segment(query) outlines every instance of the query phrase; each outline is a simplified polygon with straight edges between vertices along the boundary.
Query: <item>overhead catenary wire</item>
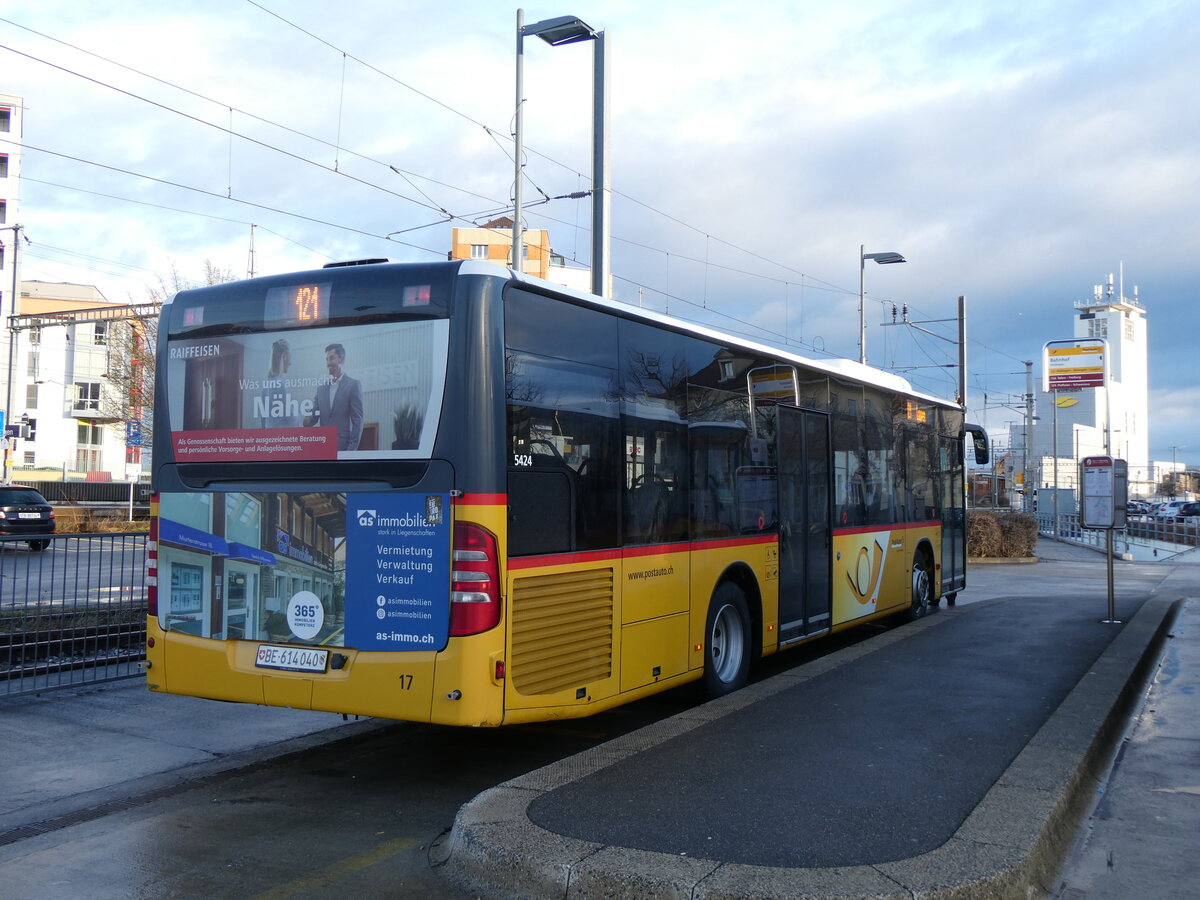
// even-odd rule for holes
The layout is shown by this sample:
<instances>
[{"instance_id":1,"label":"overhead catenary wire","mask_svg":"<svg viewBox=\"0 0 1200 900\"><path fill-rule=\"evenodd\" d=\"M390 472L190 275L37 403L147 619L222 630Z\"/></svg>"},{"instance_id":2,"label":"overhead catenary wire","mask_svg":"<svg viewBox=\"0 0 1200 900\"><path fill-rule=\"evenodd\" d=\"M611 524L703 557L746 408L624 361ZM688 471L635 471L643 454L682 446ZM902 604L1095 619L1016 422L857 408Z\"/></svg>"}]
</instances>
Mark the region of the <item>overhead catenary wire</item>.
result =
<instances>
[{"instance_id":1,"label":"overhead catenary wire","mask_svg":"<svg viewBox=\"0 0 1200 900\"><path fill-rule=\"evenodd\" d=\"M468 216L453 214L442 204L433 199L430 194L417 186L413 179L418 178L455 191L461 191L484 199L488 199L455 185L448 184L416 173L407 173L393 163L388 163L360 154L354 154L364 159L381 165L385 165L394 173L402 178L422 199L418 199L399 192L393 191L369 181L358 179L363 185L386 191L399 199L421 206L436 212L443 217L426 225L420 225L383 235L346 225L330 222L316 217L293 213L265 204L260 204L241 198L233 198L238 202L251 206L327 227L337 228L353 233L391 241L425 252L441 255L445 251L396 240L394 236L406 232L434 226L445 223L453 218L462 221L474 221ZM642 201L622 192L614 191L616 195L629 202L640 206L680 226L705 236L707 248L709 242L718 243L774 268L799 275L801 286L850 296L854 295L856 291L841 287L800 270L716 236L665 212L653 205ZM481 128L499 143L496 131L449 105L386 72L288 20L258 3L248 0L250 4L296 29L343 55L343 67L347 58L360 64L421 97L461 117L465 120ZM645 243L615 235L613 240L667 256L672 254L676 259L704 266L707 280L707 272L711 270L723 270L746 277L760 279L783 285L786 294L788 286L795 283L786 279L741 267L726 265L714 262L711 258L703 260L688 256L677 252L671 253L659 247L650 246ZM291 129L242 110L237 110L238 114L247 116L275 127L283 128L308 139L332 146L337 154L342 153L340 129L337 141L331 143L320 138ZM113 63L145 77L154 78L160 82L214 103L218 102L188 89L144 73L120 63ZM230 127L222 129L227 132L232 140L234 136L257 143L267 149L287 153L289 152L237 132L232 126L232 117ZM336 158L332 169L296 154L288 154L295 158L311 164L320 166L327 171L341 175ZM554 160L544 154L535 153L539 156L575 173L578 177L584 177L577 170ZM216 196L211 192L201 188L174 183L174 186L187 190L197 190L201 193ZM122 171L135 177L144 177L139 174L111 167L118 171ZM219 128L201 118L191 117L196 121ZM574 223L561 222L578 230L578 221ZM45 36L68 47L73 46L54 38ZM559 220L552 216L544 216L548 221L555 222ZM172 184L168 179L154 179L161 183ZM775 333L755 325L749 326L770 333ZM85 50L80 50L101 59L105 58ZM785 343L791 342L785 333L782 337ZM630 279L623 279L632 284L638 283ZM138 98L151 103L155 102L146 98ZM707 305L707 296L704 303L700 304L701 308ZM544 197L548 196L545 191L539 188ZM11 20L0 19L15 25ZM676 298L683 302L691 303L681 298ZM730 317L733 321L738 321L736 317ZM347 150L347 155L354 152ZM496 211L503 211L503 206ZM656 293L661 292L648 288ZM232 111L234 107L226 107ZM91 162L87 160L79 160L83 162Z\"/></svg>"}]
</instances>

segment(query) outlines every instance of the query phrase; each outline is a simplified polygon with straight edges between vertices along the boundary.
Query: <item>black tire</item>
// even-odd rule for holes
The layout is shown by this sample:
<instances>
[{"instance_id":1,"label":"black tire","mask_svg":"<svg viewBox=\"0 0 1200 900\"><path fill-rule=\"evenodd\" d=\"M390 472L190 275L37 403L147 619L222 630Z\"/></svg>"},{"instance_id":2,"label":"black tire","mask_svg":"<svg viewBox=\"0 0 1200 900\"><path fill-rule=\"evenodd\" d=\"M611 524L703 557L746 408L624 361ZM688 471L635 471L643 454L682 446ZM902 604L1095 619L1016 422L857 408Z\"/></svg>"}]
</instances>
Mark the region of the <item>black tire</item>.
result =
<instances>
[{"instance_id":1,"label":"black tire","mask_svg":"<svg viewBox=\"0 0 1200 900\"><path fill-rule=\"evenodd\" d=\"M922 618L928 613L933 606L933 596L934 592L930 564L928 558L922 551L918 551L914 557L912 572L912 599L907 618L912 621Z\"/></svg>"},{"instance_id":2,"label":"black tire","mask_svg":"<svg viewBox=\"0 0 1200 900\"><path fill-rule=\"evenodd\" d=\"M704 688L710 698L722 697L746 685L752 651L749 610L744 594L736 584L726 582L717 588L711 600L706 618L704 641Z\"/></svg>"},{"instance_id":3,"label":"black tire","mask_svg":"<svg viewBox=\"0 0 1200 900\"><path fill-rule=\"evenodd\" d=\"M29 542L30 549L35 552L41 552L47 549L51 542L48 540L35 540Z\"/></svg>"}]
</instances>

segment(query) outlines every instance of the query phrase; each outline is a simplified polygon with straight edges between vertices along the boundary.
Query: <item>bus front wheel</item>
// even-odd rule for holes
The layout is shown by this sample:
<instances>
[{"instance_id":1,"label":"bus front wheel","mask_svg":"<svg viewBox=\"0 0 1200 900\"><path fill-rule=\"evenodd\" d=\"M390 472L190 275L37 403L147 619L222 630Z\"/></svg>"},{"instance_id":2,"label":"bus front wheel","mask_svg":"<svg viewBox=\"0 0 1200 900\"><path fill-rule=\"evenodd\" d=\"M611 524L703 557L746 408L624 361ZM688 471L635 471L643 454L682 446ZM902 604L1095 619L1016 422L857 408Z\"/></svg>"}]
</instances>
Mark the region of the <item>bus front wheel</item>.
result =
<instances>
[{"instance_id":1,"label":"bus front wheel","mask_svg":"<svg viewBox=\"0 0 1200 900\"><path fill-rule=\"evenodd\" d=\"M912 599L908 617L911 621L924 617L929 611L933 604L933 583L928 559L924 553L919 552L915 555L912 567Z\"/></svg>"},{"instance_id":2,"label":"bus front wheel","mask_svg":"<svg viewBox=\"0 0 1200 900\"><path fill-rule=\"evenodd\" d=\"M751 653L751 641L748 606L744 594L735 584L728 582L718 588L711 599L706 619L704 653L704 688L711 698L723 696L744 686L748 675Z\"/></svg>"}]
</instances>

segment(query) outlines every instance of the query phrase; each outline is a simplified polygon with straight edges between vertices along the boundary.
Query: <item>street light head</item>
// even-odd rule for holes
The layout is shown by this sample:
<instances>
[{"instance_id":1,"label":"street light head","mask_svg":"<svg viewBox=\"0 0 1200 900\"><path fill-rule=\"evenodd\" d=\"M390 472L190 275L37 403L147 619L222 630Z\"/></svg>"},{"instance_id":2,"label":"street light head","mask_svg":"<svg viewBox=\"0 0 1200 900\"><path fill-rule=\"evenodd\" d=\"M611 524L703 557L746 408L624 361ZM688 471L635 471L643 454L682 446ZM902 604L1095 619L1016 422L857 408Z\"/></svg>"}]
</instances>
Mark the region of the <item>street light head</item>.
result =
<instances>
[{"instance_id":1,"label":"street light head","mask_svg":"<svg viewBox=\"0 0 1200 900\"><path fill-rule=\"evenodd\" d=\"M545 20L523 27L521 32L523 36L537 36L552 46L557 46L582 41L595 39L599 33L575 16L562 16Z\"/></svg>"},{"instance_id":2,"label":"street light head","mask_svg":"<svg viewBox=\"0 0 1200 900\"><path fill-rule=\"evenodd\" d=\"M873 260L878 264L884 265L889 264L904 263L908 261L902 254L894 252L881 252L877 253L863 254L863 260Z\"/></svg>"}]
</instances>

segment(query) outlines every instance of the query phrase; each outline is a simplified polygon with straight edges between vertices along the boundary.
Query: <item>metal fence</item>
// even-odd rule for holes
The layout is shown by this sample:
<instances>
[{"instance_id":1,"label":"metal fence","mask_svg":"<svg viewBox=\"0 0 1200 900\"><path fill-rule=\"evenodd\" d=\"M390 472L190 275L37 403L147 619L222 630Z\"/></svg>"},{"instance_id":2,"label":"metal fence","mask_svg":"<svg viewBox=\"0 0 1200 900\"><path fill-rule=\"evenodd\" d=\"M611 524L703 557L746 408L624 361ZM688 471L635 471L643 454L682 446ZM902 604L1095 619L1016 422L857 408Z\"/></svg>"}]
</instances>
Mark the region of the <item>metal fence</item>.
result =
<instances>
[{"instance_id":1,"label":"metal fence","mask_svg":"<svg viewBox=\"0 0 1200 900\"><path fill-rule=\"evenodd\" d=\"M146 605L145 584L146 532L128 533L62 534L42 537L51 543L39 551L25 539L0 536L0 697L140 676L140 663L144 658Z\"/></svg>"},{"instance_id":2,"label":"metal fence","mask_svg":"<svg viewBox=\"0 0 1200 900\"><path fill-rule=\"evenodd\" d=\"M1125 528L1115 532L1115 551L1120 554L1145 561L1172 559L1190 553L1200 545L1200 522L1194 517L1188 519L1145 516L1129 516ZM1079 515L1059 515L1056 523L1054 515L1038 513L1037 517L1040 534L1099 548L1106 548L1106 536L1104 530L1082 528Z\"/></svg>"}]
</instances>

